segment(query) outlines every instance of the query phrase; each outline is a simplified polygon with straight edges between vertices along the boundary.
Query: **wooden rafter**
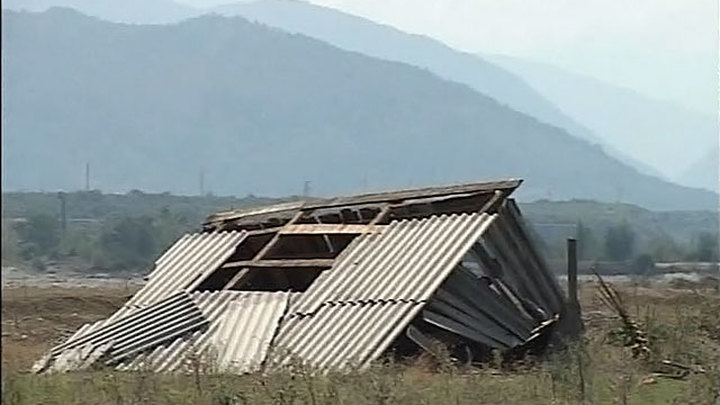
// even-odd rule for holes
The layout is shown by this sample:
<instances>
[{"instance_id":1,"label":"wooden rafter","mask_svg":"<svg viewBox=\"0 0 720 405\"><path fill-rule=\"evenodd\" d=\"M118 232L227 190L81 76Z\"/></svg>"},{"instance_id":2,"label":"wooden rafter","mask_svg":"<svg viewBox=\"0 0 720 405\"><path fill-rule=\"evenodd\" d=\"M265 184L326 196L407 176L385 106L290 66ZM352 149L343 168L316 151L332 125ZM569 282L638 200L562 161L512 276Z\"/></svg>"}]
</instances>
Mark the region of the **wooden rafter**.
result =
<instances>
[{"instance_id":1,"label":"wooden rafter","mask_svg":"<svg viewBox=\"0 0 720 405\"><path fill-rule=\"evenodd\" d=\"M298 224L296 225L287 225L279 230L279 234L284 235L288 235L292 234L297 235L309 235L344 234L358 234L379 232L385 226L381 225L347 224Z\"/></svg>"},{"instance_id":2,"label":"wooden rafter","mask_svg":"<svg viewBox=\"0 0 720 405\"><path fill-rule=\"evenodd\" d=\"M481 208L478 212L481 213L490 212L496 210L503 201L508 194L507 190L495 190L493 195Z\"/></svg>"},{"instance_id":3,"label":"wooden rafter","mask_svg":"<svg viewBox=\"0 0 720 405\"><path fill-rule=\"evenodd\" d=\"M277 243L280 237L279 231L273 237L253 258L251 262L256 262L262 259ZM226 285L222 290L226 290L241 282L250 272L250 267L243 267ZM285 226L292 225L307 213L303 211L298 211L289 222L282 227L278 227L281 229ZM222 268L229 268L225 264Z\"/></svg>"},{"instance_id":4,"label":"wooden rafter","mask_svg":"<svg viewBox=\"0 0 720 405\"><path fill-rule=\"evenodd\" d=\"M224 264L221 268L236 268L240 267L245 268L299 268L308 267L312 268L325 267L332 267L335 259L267 259L263 260L254 260L231 262Z\"/></svg>"}]
</instances>

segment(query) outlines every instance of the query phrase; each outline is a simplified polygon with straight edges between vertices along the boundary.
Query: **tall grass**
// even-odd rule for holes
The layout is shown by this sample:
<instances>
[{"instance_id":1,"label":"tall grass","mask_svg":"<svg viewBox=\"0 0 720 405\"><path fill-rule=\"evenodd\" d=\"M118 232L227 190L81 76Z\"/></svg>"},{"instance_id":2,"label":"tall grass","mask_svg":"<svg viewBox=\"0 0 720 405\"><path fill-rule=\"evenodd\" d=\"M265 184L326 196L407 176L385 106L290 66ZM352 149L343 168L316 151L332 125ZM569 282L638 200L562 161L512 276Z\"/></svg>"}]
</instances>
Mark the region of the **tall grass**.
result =
<instances>
[{"instance_id":1,"label":"tall grass","mask_svg":"<svg viewBox=\"0 0 720 405\"><path fill-rule=\"evenodd\" d=\"M647 358L633 358L630 348L613 341L611 332L622 324L610 313L599 311L604 307L590 299L585 299L586 315L586 332L583 337L539 358L527 358L511 364L504 364L498 360L478 367L456 366L449 362L422 357L408 362L388 362L376 364L364 372L321 374L302 367L240 376L193 372L181 375L156 374L148 372L122 372L106 369L62 374L34 375L22 371L24 367L12 367L5 360L20 353L22 340L3 339L2 404L95 404L100 405L143 404L206 404L210 405L263 404L618 404L717 404L720 384L720 345L717 334L720 321L720 298L707 292L638 290L624 297L635 319L647 333L651 355ZM675 376L657 368L662 359L692 366L697 371Z\"/></svg>"}]
</instances>

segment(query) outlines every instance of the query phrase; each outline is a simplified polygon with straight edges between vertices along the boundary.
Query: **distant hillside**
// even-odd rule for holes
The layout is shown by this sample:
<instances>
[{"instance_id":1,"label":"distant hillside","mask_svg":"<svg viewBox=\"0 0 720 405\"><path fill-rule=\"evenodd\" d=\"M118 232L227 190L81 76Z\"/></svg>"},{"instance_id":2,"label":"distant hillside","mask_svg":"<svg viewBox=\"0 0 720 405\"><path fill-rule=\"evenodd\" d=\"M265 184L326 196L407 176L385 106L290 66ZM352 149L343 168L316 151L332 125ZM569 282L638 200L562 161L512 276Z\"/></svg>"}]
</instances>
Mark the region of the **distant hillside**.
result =
<instances>
[{"instance_id":1,"label":"distant hillside","mask_svg":"<svg viewBox=\"0 0 720 405\"><path fill-rule=\"evenodd\" d=\"M703 232L717 234L719 225L717 212L712 210L700 211L674 211L658 212L649 210L629 204L615 204L584 200L558 201L539 200L533 202L520 204L523 214L537 226L563 224L572 225L563 229L567 238L576 236L574 226L578 221L582 221L583 225L595 231L597 237L602 238L607 227L624 221L630 224L642 242L659 235L670 235L677 241L683 243L689 243L695 234Z\"/></svg>"},{"instance_id":2,"label":"distant hillside","mask_svg":"<svg viewBox=\"0 0 720 405\"><path fill-rule=\"evenodd\" d=\"M571 134L603 146L606 152L646 174L661 176L658 170L637 158L633 158L613 141L612 134L594 133L572 116L565 113L519 77L506 69L481 57L455 50L432 38L407 33L390 26L384 25L330 8L298 0L259 0L236 2L208 9L190 9L168 0L136 0L120 2L108 0L13 0L2 4L5 9L43 11L53 5L70 7L83 13L113 22L138 23L159 23L178 22L189 17L213 13L228 16L241 16L253 21L290 32L310 36L346 50L357 52L380 59L401 62L420 67L444 78L465 84L511 108L536 118L541 121L564 129ZM660 167L666 168L674 164L664 162Z\"/></svg>"},{"instance_id":3,"label":"distant hillside","mask_svg":"<svg viewBox=\"0 0 720 405\"><path fill-rule=\"evenodd\" d=\"M666 163L660 166L654 166L625 152L610 134L591 130L574 116L559 108L541 92L528 85L521 76L483 57L459 51L429 37L405 33L391 26L381 24L333 9L297 0L255 0L233 3L213 8L213 12L228 16L242 16L250 20L288 31L316 38L341 48L381 59L406 63L426 69L444 78L465 84L513 109L565 130L571 134L602 146L606 152L646 174L661 176L656 167L668 167Z\"/></svg>"},{"instance_id":4,"label":"distant hillside","mask_svg":"<svg viewBox=\"0 0 720 405\"><path fill-rule=\"evenodd\" d=\"M719 176L720 166L719 148L716 146L712 148L702 157L689 166L687 170L678 177L677 181L691 186L702 187L712 190L716 190L720 189L720 180Z\"/></svg>"},{"instance_id":5,"label":"distant hillside","mask_svg":"<svg viewBox=\"0 0 720 405\"><path fill-rule=\"evenodd\" d=\"M630 90L622 88L588 77L565 71L550 65L504 56L484 56L517 74L567 114L577 119L596 133L602 134L605 140L639 161L648 163L653 167L659 168L666 177L687 185L718 190L717 169L702 176L689 179L681 176L692 165L706 158L710 150L718 150L718 131L717 116L701 114L667 102L654 100Z\"/></svg>"},{"instance_id":6,"label":"distant hillside","mask_svg":"<svg viewBox=\"0 0 720 405\"><path fill-rule=\"evenodd\" d=\"M374 189L506 177L526 178L520 196L527 199L551 195L555 199L575 197L613 201L618 199L657 209L714 209L717 199L714 193L685 188L641 174L584 141L497 103L465 86L447 81L412 66L381 61L332 47L318 41L253 24L239 18L203 17L168 26L123 25L100 21L69 10L55 9L42 13L3 12L3 76L5 104L3 135L3 186L9 189L75 189L82 181L84 162L92 162L94 186L107 190L140 190L196 193L199 174L204 171L207 190L226 195L260 194L273 196L299 193L304 180L311 180L316 194L352 193L366 185Z\"/></svg>"},{"instance_id":7,"label":"distant hillside","mask_svg":"<svg viewBox=\"0 0 720 405\"><path fill-rule=\"evenodd\" d=\"M17 11L31 11L35 12L44 11L53 7L62 7L75 9L87 15L115 22L138 24L161 24L177 22L198 15L200 10L169 0L37 0L3 0L2 8Z\"/></svg>"}]
</instances>

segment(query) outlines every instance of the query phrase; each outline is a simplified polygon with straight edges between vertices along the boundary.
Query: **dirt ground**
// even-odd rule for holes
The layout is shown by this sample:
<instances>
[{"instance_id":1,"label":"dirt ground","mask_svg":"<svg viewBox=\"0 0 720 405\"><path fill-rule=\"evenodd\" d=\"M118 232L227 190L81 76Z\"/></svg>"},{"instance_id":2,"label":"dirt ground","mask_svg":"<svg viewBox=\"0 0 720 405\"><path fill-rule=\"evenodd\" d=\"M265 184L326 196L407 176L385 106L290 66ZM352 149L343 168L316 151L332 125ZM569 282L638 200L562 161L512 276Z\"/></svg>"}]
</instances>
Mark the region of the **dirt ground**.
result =
<instances>
[{"instance_id":1,"label":"dirt ground","mask_svg":"<svg viewBox=\"0 0 720 405\"><path fill-rule=\"evenodd\" d=\"M138 286L131 286L107 284L101 287L61 287L51 286L47 287L27 286L2 289L2 354L3 368L14 370L25 370L48 349L69 336L83 324L103 319L113 313L137 290Z\"/></svg>"},{"instance_id":2,"label":"dirt ground","mask_svg":"<svg viewBox=\"0 0 720 405\"><path fill-rule=\"evenodd\" d=\"M92 285L79 285L73 282L48 284L40 283L2 288L2 355L3 367L15 370L26 369L49 348L65 339L84 324L105 318L114 312L139 289L139 285L115 279ZM690 288L675 288L652 286L636 286L623 284L620 288L630 313L641 322L649 318L671 320L683 315L677 311L694 305L699 300L714 294L711 289L701 289L702 285L696 284ZM600 336L608 329L618 325L618 317L599 300L595 282L582 282L580 286L580 299L587 336L592 337ZM708 345L720 347L720 343L708 341Z\"/></svg>"},{"instance_id":3,"label":"dirt ground","mask_svg":"<svg viewBox=\"0 0 720 405\"><path fill-rule=\"evenodd\" d=\"M577 377L568 364L558 360L547 360L544 365L525 373L477 374L473 378L484 378L484 395L496 396L503 403L548 403L527 401L536 394L567 399L556 403L574 403L576 395L586 395L599 403L715 403L713 385L720 386L718 367L720 360L720 299L714 286L701 283L684 284L680 288L647 284L625 284L617 286L624 300L627 311L646 331L653 351L652 362L638 362L632 359L628 349L611 339L612 334L621 324L617 315L599 300L597 282L581 282L580 297L585 327L584 342L588 358L588 375L582 377L591 381L592 393L573 393L566 397L557 397L555 383L569 385L567 392L572 393L576 384L566 382ZM2 288L2 371L23 375L49 348L65 339L81 325L107 317L123 304L139 287L117 280L97 286L32 286L26 285ZM660 360L668 360L693 367L699 373L677 377L659 374L656 366ZM478 388L462 379L453 380L450 387L471 399L457 403L470 403ZM412 395L413 378L426 374L411 370L403 372L407 379L395 388L400 395ZM398 378L395 374L381 372L375 377L392 382ZM36 392L38 387L31 385L17 392ZM338 390L352 390L352 384L342 383ZM23 379L23 384L37 384L39 380ZM178 390L186 389L184 383L170 386ZM51 396L55 386L42 388ZM237 381L232 379L231 385L237 388ZM283 403L270 400L260 403ZM633 401L626 402L626 398L637 398ZM67 402L82 403L80 399ZM360 401L348 403L374 403Z\"/></svg>"}]
</instances>

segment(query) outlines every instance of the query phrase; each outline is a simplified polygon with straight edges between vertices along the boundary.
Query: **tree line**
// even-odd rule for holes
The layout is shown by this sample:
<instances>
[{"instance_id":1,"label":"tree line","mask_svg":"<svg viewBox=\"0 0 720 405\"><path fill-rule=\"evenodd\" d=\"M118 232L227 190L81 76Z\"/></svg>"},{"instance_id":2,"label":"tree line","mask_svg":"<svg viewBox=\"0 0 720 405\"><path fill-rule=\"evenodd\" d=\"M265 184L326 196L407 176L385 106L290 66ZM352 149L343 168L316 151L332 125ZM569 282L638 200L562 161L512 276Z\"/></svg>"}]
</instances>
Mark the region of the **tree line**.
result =
<instances>
[{"instance_id":1,"label":"tree line","mask_svg":"<svg viewBox=\"0 0 720 405\"><path fill-rule=\"evenodd\" d=\"M22 221L12 223L3 220L3 262L26 264L38 270L45 270L47 263L55 261L71 261L88 270L115 272L122 271L136 271L146 269L159 254L183 234L192 230L198 225L185 216L173 213L165 207L156 216L125 216L103 222L84 224L70 224L65 230L56 216L46 213L35 214Z\"/></svg>"},{"instance_id":2,"label":"tree line","mask_svg":"<svg viewBox=\"0 0 720 405\"><path fill-rule=\"evenodd\" d=\"M631 268L639 272L644 272L650 269L655 262L717 262L719 255L718 235L710 232L702 231L695 233L687 244L682 244L676 241L671 235L664 233L652 235L643 246L639 245L636 232L628 222L625 221L608 226L601 239L589 228L579 221L577 225L576 238L578 242L578 257L582 260L600 260L629 263Z\"/></svg>"},{"instance_id":3,"label":"tree line","mask_svg":"<svg viewBox=\"0 0 720 405\"><path fill-rule=\"evenodd\" d=\"M151 194L133 191L123 195L86 191L67 194L67 221L63 221L57 193L3 193L2 260L4 265L22 265L42 270L54 262L70 262L85 270L109 272L146 270L158 256L183 234L197 230L205 217L214 212L245 206L289 201L298 198L268 199L249 196L244 198L205 196L175 196L167 193ZM564 241L569 235L578 239L579 259L587 261L605 261L629 263L640 272L658 262L694 261L701 262L718 261L718 241L715 215L698 212L659 214L629 206L591 202L539 202L522 204L524 215L531 225L541 223L571 225L560 235L536 234L537 238L551 259L564 259L566 253Z\"/></svg>"}]
</instances>

